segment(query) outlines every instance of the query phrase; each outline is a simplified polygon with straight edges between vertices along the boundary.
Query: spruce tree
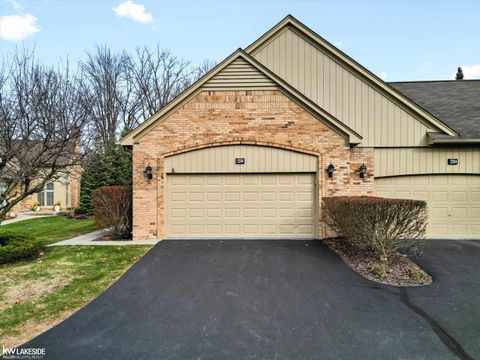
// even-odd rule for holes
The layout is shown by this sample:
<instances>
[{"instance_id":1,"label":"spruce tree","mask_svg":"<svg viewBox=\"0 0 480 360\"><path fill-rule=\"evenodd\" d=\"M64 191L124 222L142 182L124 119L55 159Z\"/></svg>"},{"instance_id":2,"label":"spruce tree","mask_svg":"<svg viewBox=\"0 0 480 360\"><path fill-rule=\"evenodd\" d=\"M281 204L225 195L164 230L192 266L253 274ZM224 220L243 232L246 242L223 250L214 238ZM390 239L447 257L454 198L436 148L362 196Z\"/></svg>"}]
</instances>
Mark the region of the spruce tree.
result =
<instances>
[{"instance_id":1,"label":"spruce tree","mask_svg":"<svg viewBox=\"0 0 480 360\"><path fill-rule=\"evenodd\" d=\"M80 203L78 212L83 213L91 213L93 210L91 198L92 191L101 186L120 185L131 185L132 181L132 172L131 151L122 147L114 142L111 142L104 147L94 150L88 158L84 165L81 180L81 186Z\"/></svg>"}]
</instances>

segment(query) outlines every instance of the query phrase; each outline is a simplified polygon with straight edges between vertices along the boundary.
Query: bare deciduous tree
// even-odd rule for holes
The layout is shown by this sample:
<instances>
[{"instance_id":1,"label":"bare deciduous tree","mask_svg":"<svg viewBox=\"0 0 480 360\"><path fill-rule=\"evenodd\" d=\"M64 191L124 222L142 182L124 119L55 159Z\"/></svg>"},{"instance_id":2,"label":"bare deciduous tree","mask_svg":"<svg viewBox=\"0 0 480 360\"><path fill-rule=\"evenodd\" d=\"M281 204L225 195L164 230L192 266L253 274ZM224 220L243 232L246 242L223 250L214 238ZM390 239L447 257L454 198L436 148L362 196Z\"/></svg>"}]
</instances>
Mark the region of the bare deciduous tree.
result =
<instances>
[{"instance_id":1,"label":"bare deciduous tree","mask_svg":"<svg viewBox=\"0 0 480 360\"><path fill-rule=\"evenodd\" d=\"M95 140L98 147L110 144L124 131L131 129L158 111L214 66L213 62L205 61L195 68L190 62L176 58L170 52L156 47L153 51L147 47L138 48L134 57L123 51L116 53L106 46L99 46L94 53L87 54L87 60L79 63L79 74L72 75L67 64L64 68L52 68L43 66L36 61L33 51L16 52L10 60L4 61L0 69L0 222L4 220L7 213L20 201L44 188L46 184L61 177L81 161L81 155L73 149L80 139L75 137L80 128L84 134L82 148L88 150L89 140Z\"/></svg>"},{"instance_id":2,"label":"bare deciduous tree","mask_svg":"<svg viewBox=\"0 0 480 360\"><path fill-rule=\"evenodd\" d=\"M119 131L126 127L130 127L137 115L137 101L134 97L133 79L126 70L125 66L129 61L129 57L125 52L115 53L106 46L97 46L95 53L87 53L87 60L80 63L83 81L81 86L84 99L83 103L87 105L87 111L91 126L95 135L103 146L115 140Z\"/></svg>"},{"instance_id":3,"label":"bare deciduous tree","mask_svg":"<svg viewBox=\"0 0 480 360\"><path fill-rule=\"evenodd\" d=\"M200 64L196 66L193 80L195 81L199 79L204 75L209 72L212 68L216 66L217 64L215 61L204 59Z\"/></svg>"},{"instance_id":4,"label":"bare deciduous tree","mask_svg":"<svg viewBox=\"0 0 480 360\"><path fill-rule=\"evenodd\" d=\"M135 80L135 93L141 104L141 117L144 119L150 117L164 106L190 85L195 74L195 69L192 67L190 62L176 58L169 51L160 49L158 46L153 50L145 46L137 49L135 57L130 59L128 70L132 75Z\"/></svg>"},{"instance_id":5,"label":"bare deciduous tree","mask_svg":"<svg viewBox=\"0 0 480 360\"><path fill-rule=\"evenodd\" d=\"M10 61L4 62L0 76L0 224L5 218L7 213L20 201L44 188L46 184L59 178L74 166L80 164L82 154L78 151L79 131L87 121L85 109L86 107L76 85L76 78L69 72L68 63L64 69L47 68L37 63L33 52L17 51Z\"/></svg>"},{"instance_id":6,"label":"bare deciduous tree","mask_svg":"<svg viewBox=\"0 0 480 360\"><path fill-rule=\"evenodd\" d=\"M91 127L102 146L114 140L118 135L135 127L144 120L154 114L212 68L215 64L211 61L205 60L196 68L189 62L175 57L168 50L163 50L157 45L154 49L144 46L138 48L133 56L125 52L116 53L106 46L97 46L95 53L89 53L86 61L80 64L84 80L82 87L85 99L84 103L89 105L89 114Z\"/></svg>"}]
</instances>

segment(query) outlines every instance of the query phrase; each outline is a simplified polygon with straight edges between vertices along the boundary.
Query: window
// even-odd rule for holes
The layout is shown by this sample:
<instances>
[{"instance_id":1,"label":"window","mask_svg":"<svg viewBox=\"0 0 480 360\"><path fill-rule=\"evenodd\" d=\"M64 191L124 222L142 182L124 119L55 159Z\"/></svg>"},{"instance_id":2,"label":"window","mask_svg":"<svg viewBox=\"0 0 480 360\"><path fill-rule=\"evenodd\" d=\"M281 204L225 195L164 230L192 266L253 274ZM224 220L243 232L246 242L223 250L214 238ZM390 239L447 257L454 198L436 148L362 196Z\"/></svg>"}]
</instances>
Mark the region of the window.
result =
<instances>
[{"instance_id":1,"label":"window","mask_svg":"<svg viewBox=\"0 0 480 360\"><path fill-rule=\"evenodd\" d=\"M39 206L44 206L45 204L45 194L43 190L41 191L39 191L37 196L38 198L38 202Z\"/></svg>"},{"instance_id":2,"label":"window","mask_svg":"<svg viewBox=\"0 0 480 360\"><path fill-rule=\"evenodd\" d=\"M53 206L54 204L54 185L55 184L51 183L47 185L47 189L46 193L47 197L47 201L46 205L49 206Z\"/></svg>"},{"instance_id":3,"label":"window","mask_svg":"<svg viewBox=\"0 0 480 360\"><path fill-rule=\"evenodd\" d=\"M51 184L47 184L46 188L38 192L37 196L38 198L38 202L40 206L53 206L54 204L54 183L49 183Z\"/></svg>"}]
</instances>

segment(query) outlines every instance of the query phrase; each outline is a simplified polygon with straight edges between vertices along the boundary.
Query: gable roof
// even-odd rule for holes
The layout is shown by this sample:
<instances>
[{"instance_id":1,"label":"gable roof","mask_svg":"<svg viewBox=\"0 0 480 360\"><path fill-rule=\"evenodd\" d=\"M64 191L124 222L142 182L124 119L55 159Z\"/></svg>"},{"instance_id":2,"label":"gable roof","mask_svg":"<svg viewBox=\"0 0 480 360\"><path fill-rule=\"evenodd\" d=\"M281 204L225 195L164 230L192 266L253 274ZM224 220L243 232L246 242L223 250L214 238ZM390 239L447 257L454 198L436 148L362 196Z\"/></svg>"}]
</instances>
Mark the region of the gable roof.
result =
<instances>
[{"instance_id":1,"label":"gable roof","mask_svg":"<svg viewBox=\"0 0 480 360\"><path fill-rule=\"evenodd\" d=\"M46 143L42 140L23 139L15 139L7 144L0 140L0 159L3 157L8 158L6 165L0 173L0 179L9 179L17 177L20 170L25 170L27 165L35 162L41 166L41 169L50 171L54 167L67 167L80 164L81 157L79 153L80 149L74 141L62 142L51 141ZM31 168L29 176L38 171Z\"/></svg>"},{"instance_id":2,"label":"gable roof","mask_svg":"<svg viewBox=\"0 0 480 360\"><path fill-rule=\"evenodd\" d=\"M42 157L47 161L43 161L45 166L51 166L54 162L60 166L65 166L71 164L73 158L79 157L79 150L74 140L65 142L61 141L55 142L57 141L44 142L44 140L24 139L13 139L7 146L5 141L0 140L0 157L5 156L9 158L13 154L10 161L13 164L18 164L19 161L31 161L37 158Z\"/></svg>"},{"instance_id":3,"label":"gable roof","mask_svg":"<svg viewBox=\"0 0 480 360\"><path fill-rule=\"evenodd\" d=\"M290 85L280 78L241 49L238 49L183 92L160 110L120 140L120 144L126 146L130 146L134 144L134 139L138 139L156 124L165 118L185 102L189 100L205 87L209 81L226 69L230 65L236 63L241 59L241 63L250 65L262 75L257 77L268 86L275 84L282 90L308 110L318 117L322 118L326 124L335 129L347 138L351 144L357 144L361 142L362 136L311 101ZM215 88L216 80L208 85L206 90Z\"/></svg>"},{"instance_id":4,"label":"gable roof","mask_svg":"<svg viewBox=\"0 0 480 360\"><path fill-rule=\"evenodd\" d=\"M424 108L454 129L464 138L480 138L480 80L448 80L446 81L423 81L401 82L394 82L388 83L393 87L408 97L413 101Z\"/></svg>"},{"instance_id":5,"label":"gable roof","mask_svg":"<svg viewBox=\"0 0 480 360\"><path fill-rule=\"evenodd\" d=\"M279 32L286 28L291 28L305 38L309 40L326 51L331 56L338 60L348 68L352 70L366 80L374 85L390 97L395 99L411 110L413 112L429 123L440 129L446 134L452 136L459 136L455 130L432 114L411 100L393 87L388 84L350 57L323 38L291 15L288 15L258 39L245 49L246 53L252 54L260 48Z\"/></svg>"}]
</instances>

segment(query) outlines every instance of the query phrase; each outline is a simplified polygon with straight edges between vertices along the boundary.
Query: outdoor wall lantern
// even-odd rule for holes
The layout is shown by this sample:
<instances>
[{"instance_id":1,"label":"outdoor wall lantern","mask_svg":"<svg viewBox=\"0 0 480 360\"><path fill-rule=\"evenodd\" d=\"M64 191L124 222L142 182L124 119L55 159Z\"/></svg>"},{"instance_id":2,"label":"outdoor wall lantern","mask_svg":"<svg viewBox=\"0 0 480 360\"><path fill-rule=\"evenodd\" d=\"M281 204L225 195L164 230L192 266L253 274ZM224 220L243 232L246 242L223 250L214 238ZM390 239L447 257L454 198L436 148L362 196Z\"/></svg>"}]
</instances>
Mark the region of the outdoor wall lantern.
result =
<instances>
[{"instance_id":1,"label":"outdoor wall lantern","mask_svg":"<svg viewBox=\"0 0 480 360\"><path fill-rule=\"evenodd\" d=\"M335 167L331 162L325 170L327 173L329 178L332 178L333 176L333 172L335 171Z\"/></svg>"},{"instance_id":2,"label":"outdoor wall lantern","mask_svg":"<svg viewBox=\"0 0 480 360\"><path fill-rule=\"evenodd\" d=\"M365 164L364 163L359 167L358 172L360 176L360 178L364 178L366 173L367 173L367 168Z\"/></svg>"},{"instance_id":3,"label":"outdoor wall lantern","mask_svg":"<svg viewBox=\"0 0 480 360\"><path fill-rule=\"evenodd\" d=\"M146 179L148 180L152 180L153 176L153 173L152 168L149 164L145 169L143 173L144 173Z\"/></svg>"}]
</instances>

